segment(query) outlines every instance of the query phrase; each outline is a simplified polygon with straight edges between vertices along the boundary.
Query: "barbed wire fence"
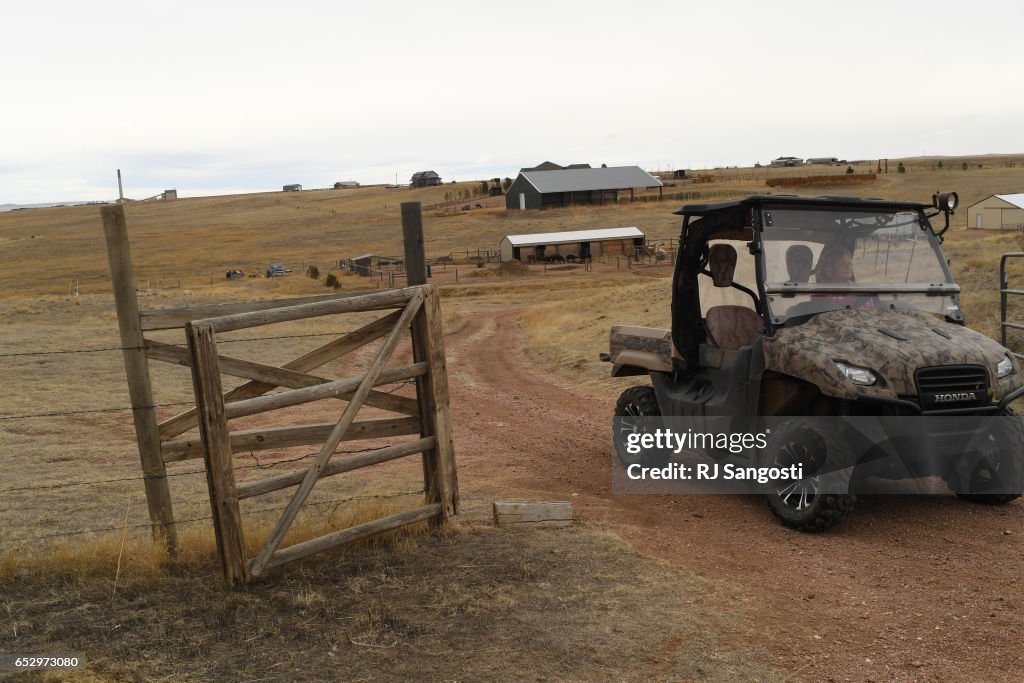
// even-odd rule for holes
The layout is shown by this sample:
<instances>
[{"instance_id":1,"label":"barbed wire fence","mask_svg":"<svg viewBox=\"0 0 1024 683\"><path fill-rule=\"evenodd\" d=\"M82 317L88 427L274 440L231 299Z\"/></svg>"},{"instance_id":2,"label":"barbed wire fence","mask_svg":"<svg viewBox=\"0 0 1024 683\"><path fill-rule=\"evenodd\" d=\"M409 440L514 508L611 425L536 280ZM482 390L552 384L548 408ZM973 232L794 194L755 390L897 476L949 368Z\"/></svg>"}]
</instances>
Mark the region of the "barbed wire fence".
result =
<instances>
[{"instance_id":1,"label":"barbed wire fence","mask_svg":"<svg viewBox=\"0 0 1024 683\"><path fill-rule=\"evenodd\" d=\"M30 523L3 522L0 526L4 532L15 531L28 533L0 534L0 551L17 549L27 543L99 534L152 529L152 522L115 524L31 534L32 530L41 530L46 525L38 520ZM9 500L12 494L31 494L35 492L63 492L113 484L140 483L157 478L206 477L206 468L195 468L179 472L167 472L160 477L148 476L144 474L54 483L24 484L8 477L0 483L0 501ZM137 408L125 404L84 409L72 409L0 414L0 427L21 421L112 413L130 413ZM26 351L0 352L0 363L17 359L56 356L72 356L120 352L145 349L137 346L99 346L92 348L48 348ZM253 462L235 464L235 470L265 470L297 463L317 455L313 452L277 460L261 459L252 451L236 453L237 459L250 458ZM423 495L423 486L415 490L367 495L355 495L307 503L309 507L321 508L359 501L395 499ZM351 330L339 330L330 332L258 336L220 340L222 344L262 342L270 340L297 340L307 338L337 337L346 334ZM195 406L195 400L154 403L146 408L182 408ZM213 515L197 515L174 520L176 525L213 521ZM382 393L394 393L406 386L414 384L416 380L401 380ZM255 515L281 511L280 505L247 511ZM334 455L354 455L372 450L366 449L334 450ZM38 459L45 457L47 453L33 452L30 457ZM7 507L0 505L0 514ZM10 469L5 467L11 477Z\"/></svg>"}]
</instances>

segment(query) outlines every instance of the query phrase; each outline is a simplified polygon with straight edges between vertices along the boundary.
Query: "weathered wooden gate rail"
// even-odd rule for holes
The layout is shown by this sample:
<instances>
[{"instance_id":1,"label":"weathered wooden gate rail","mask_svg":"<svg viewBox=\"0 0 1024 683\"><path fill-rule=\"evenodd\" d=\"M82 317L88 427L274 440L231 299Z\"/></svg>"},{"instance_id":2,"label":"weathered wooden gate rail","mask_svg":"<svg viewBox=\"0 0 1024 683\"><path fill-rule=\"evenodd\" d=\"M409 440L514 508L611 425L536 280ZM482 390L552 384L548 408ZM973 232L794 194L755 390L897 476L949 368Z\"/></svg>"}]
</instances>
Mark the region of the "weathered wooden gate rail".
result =
<instances>
[{"instance_id":1,"label":"weathered wooden gate rail","mask_svg":"<svg viewBox=\"0 0 1024 683\"><path fill-rule=\"evenodd\" d=\"M140 312L135 295L123 206L102 208L120 328L154 535L163 537L172 553L178 546L165 468L166 463L204 457L218 547L227 581L239 585L271 568L334 546L427 519L439 524L458 511L458 490L452 441L439 295L436 287L426 285L420 206L414 202L402 206L410 287L366 294L340 294L273 301L221 304ZM282 549L281 542L318 479L403 457L422 452L425 505ZM329 315L399 309L278 367L218 354L216 333ZM315 461L307 470L235 485L231 451L256 450L323 443ZM294 486L298 487L263 549L251 560L247 557L238 500ZM149 359L191 367L197 406L157 423L148 366ZM227 420L325 399L348 402L338 421L229 432ZM368 370L361 376L337 380L310 373L331 361L382 338L386 340ZM418 434L418 439L330 461L342 441ZM413 363L402 367L384 369L407 328L412 330ZM188 349L144 338L146 331L185 329ZM373 387L405 380L416 380L417 399L376 391ZM355 420L363 404L395 413L399 416ZM247 379L246 383L224 393L220 374ZM199 437L181 437L198 426ZM269 396L263 395L278 387L286 390Z\"/></svg>"},{"instance_id":2,"label":"weathered wooden gate rail","mask_svg":"<svg viewBox=\"0 0 1024 683\"><path fill-rule=\"evenodd\" d=\"M437 288L428 285L328 302L320 302L197 320L186 325L191 365L216 533L226 579L239 585L271 568L339 544L430 518L442 522L456 510L454 462L446 413L434 407L447 404L445 369L431 347L442 344ZM227 403L220 384L221 360L217 355L216 333L343 312L375 310L394 305L403 305L374 361L363 376L333 382L318 378L294 382L301 386L269 396L249 398ZM424 453L426 504L418 508L282 549L280 544L319 479L416 453ZM231 464L231 438L226 423L232 418L344 395L349 401L337 423L332 426L313 464L304 472L288 473L236 487ZM412 378L425 378L423 397L427 410L420 414L418 429L422 437L414 441L380 448L332 462L337 446L352 428L358 412L376 385ZM263 548L251 560L247 557L238 500L294 486L298 487ZM385 367L403 335L417 316L422 316L427 330L428 348L414 348L414 356L429 359L386 371ZM292 438L310 439L314 430L321 437L327 429L323 424L291 432Z\"/></svg>"}]
</instances>

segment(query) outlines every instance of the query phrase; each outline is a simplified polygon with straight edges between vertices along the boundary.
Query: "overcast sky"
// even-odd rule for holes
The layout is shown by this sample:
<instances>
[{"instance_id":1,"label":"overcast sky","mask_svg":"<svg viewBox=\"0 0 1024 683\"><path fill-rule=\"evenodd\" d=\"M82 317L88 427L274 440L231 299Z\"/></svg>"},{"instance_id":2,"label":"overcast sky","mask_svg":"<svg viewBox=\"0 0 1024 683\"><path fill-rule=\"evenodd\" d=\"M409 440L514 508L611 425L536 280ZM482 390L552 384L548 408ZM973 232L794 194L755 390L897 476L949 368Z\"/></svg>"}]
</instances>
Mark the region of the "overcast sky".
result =
<instances>
[{"instance_id":1,"label":"overcast sky","mask_svg":"<svg viewBox=\"0 0 1024 683\"><path fill-rule=\"evenodd\" d=\"M1024 152L1024 48L1020 40L1024 3L995 1L904 3L893 0L844 3L789 1L660 2L410 2L276 1L54 1L5 5L0 53L3 94L0 104L0 204L116 198L116 169L123 169L126 196L140 199L174 187L183 196L280 189L285 183L324 188L339 180L406 183L414 171L433 169L447 181L516 175L517 168L542 162L638 165L650 170L764 163L777 156L863 158Z\"/></svg>"}]
</instances>

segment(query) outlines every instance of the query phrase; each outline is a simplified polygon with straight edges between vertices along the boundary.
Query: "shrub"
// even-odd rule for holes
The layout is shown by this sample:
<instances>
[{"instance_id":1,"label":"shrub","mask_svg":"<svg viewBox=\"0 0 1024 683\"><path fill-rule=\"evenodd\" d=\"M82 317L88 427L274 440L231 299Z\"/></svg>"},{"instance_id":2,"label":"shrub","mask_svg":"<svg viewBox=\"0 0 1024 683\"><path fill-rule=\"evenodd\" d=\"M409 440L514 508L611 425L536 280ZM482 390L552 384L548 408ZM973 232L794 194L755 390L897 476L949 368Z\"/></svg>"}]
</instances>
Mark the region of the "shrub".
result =
<instances>
[{"instance_id":1,"label":"shrub","mask_svg":"<svg viewBox=\"0 0 1024 683\"><path fill-rule=\"evenodd\" d=\"M845 173L849 175L850 174L854 174L854 168L853 170L852 166L848 166Z\"/></svg>"},{"instance_id":2,"label":"shrub","mask_svg":"<svg viewBox=\"0 0 1024 683\"><path fill-rule=\"evenodd\" d=\"M326 287L337 289L341 288L341 284L337 277L333 273L329 273L323 282Z\"/></svg>"},{"instance_id":3,"label":"shrub","mask_svg":"<svg viewBox=\"0 0 1024 683\"><path fill-rule=\"evenodd\" d=\"M306 271L306 275L312 279L319 279L320 273L318 267L314 265L310 265Z\"/></svg>"},{"instance_id":4,"label":"shrub","mask_svg":"<svg viewBox=\"0 0 1024 683\"><path fill-rule=\"evenodd\" d=\"M906 169L903 163L899 161L897 168L897 172L900 173L905 173Z\"/></svg>"}]
</instances>

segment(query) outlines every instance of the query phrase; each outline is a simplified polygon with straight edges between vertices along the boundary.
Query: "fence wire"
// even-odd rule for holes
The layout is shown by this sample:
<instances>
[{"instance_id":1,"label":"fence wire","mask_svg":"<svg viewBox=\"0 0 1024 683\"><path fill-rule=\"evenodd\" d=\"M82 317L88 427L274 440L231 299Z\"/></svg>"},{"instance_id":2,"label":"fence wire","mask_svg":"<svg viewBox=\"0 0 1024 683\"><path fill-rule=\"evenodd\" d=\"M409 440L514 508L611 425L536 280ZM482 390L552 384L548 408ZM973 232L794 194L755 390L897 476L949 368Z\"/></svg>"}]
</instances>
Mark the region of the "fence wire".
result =
<instances>
[{"instance_id":1,"label":"fence wire","mask_svg":"<svg viewBox=\"0 0 1024 683\"><path fill-rule=\"evenodd\" d=\"M38 540L85 535L89 534L151 528L153 523L123 525L88 529L69 532L62 532L4 540L0 540L0 544L12 544ZM393 494L383 494L359 496L305 503L303 507L318 507L328 505L338 505L359 500L390 499L424 494L425 488L420 490ZM206 516L175 520L174 525L214 520L211 514ZM282 512L282 507L269 507L246 512L245 514L259 514L267 512ZM10 527L14 528L27 528L25 527Z\"/></svg>"}]
</instances>

